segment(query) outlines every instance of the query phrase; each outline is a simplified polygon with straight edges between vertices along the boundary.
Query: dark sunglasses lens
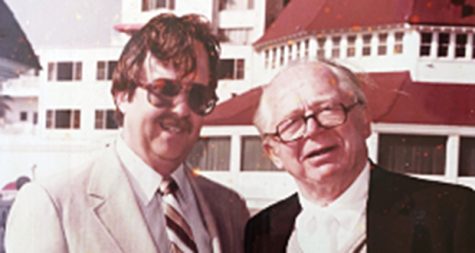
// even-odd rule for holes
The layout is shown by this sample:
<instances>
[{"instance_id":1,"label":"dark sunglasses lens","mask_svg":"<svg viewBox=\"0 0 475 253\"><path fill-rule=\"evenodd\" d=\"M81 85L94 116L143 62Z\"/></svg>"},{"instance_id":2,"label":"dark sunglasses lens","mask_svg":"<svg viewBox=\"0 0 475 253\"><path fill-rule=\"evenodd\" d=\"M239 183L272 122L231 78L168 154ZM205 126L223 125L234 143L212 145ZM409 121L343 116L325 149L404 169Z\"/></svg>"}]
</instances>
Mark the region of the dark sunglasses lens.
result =
<instances>
[{"instance_id":1,"label":"dark sunglasses lens","mask_svg":"<svg viewBox=\"0 0 475 253\"><path fill-rule=\"evenodd\" d=\"M160 92L163 95L168 97L172 97L176 96L180 92L181 86L177 84L171 80L161 80L162 82Z\"/></svg>"},{"instance_id":2,"label":"dark sunglasses lens","mask_svg":"<svg viewBox=\"0 0 475 253\"><path fill-rule=\"evenodd\" d=\"M199 115L206 115L210 113L214 109L216 102L216 98L212 89L202 85L192 85L192 86L189 92L188 99L189 106L193 111Z\"/></svg>"}]
</instances>

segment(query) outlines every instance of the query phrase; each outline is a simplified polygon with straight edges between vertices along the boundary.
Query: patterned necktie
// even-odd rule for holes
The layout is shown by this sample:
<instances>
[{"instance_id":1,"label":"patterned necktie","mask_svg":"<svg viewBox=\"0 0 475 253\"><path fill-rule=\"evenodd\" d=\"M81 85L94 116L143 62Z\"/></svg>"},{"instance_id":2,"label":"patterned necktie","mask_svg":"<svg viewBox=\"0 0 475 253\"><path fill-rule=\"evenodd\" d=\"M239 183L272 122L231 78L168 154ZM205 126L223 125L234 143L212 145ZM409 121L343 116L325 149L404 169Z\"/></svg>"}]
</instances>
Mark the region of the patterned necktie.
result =
<instances>
[{"instance_id":1,"label":"patterned necktie","mask_svg":"<svg viewBox=\"0 0 475 253\"><path fill-rule=\"evenodd\" d=\"M160 186L160 192L162 196L162 205L164 212L166 223L166 232L168 236L171 243L171 253L186 253L190 252L197 253L198 251L196 244L193 239L192 231L190 227L183 217L183 214L180 208L177 200L178 186L174 180L172 179L165 180L164 178Z\"/></svg>"}]
</instances>

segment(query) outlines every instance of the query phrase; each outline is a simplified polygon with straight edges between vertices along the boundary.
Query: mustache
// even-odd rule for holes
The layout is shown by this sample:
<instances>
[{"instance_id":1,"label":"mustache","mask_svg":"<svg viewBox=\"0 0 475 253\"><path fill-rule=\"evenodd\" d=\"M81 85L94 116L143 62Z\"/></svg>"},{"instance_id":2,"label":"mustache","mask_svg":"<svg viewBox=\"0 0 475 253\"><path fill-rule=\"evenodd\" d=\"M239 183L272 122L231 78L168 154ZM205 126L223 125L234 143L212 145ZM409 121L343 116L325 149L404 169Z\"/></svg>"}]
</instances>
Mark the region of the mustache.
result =
<instances>
[{"instance_id":1,"label":"mustache","mask_svg":"<svg viewBox=\"0 0 475 253\"><path fill-rule=\"evenodd\" d=\"M157 121L161 128L165 130L180 133L186 133L190 134L191 133L193 129L193 125L190 120L189 117L181 117L173 113L166 113L157 118Z\"/></svg>"}]
</instances>

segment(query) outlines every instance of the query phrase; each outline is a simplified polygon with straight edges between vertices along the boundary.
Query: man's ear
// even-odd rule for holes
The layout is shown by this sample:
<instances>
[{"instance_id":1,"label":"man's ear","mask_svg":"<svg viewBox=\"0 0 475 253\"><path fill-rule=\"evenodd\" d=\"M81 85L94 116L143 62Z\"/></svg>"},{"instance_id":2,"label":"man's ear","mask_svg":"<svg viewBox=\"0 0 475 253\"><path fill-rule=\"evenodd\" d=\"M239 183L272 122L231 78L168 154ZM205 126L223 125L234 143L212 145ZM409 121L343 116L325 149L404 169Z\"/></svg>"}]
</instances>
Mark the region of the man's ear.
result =
<instances>
[{"instance_id":1,"label":"man's ear","mask_svg":"<svg viewBox=\"0 0 475 253\"><path fill-rule=\"evenodd\" d=\"M365 105L362 112L361 118L362 126L362 131L364 137L367 138L371 135L371 117L368 109L366 105Z\"/></svg>"},{"instance_id":2,"label":"man's ear","mask_svg":"<svg viewBox=\"0 0 475 253\"><path fill-rule=\"evenodd\" d=\"M264 151L276 167L280 169L283 169L283 163L280 157L279 156L279 152L277 147L273 140L268 139L263 141L263 147Z\"/></svg>"}]
</instances>

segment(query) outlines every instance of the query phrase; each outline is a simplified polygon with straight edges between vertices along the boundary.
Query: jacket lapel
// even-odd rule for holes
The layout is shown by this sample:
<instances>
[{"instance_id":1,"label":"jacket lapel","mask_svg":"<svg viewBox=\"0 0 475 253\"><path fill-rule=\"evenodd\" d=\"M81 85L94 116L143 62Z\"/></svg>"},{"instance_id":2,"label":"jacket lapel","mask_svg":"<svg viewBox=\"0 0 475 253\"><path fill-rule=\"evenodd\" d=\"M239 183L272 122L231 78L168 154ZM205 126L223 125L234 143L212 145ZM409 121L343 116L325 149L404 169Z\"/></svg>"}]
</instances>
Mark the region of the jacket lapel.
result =
<instances>
[{"instance_id":1,"label":"jacket lapel","mask_svg":"<svg viewBox=\"0 0 475 253\"><path fill-rule=\"evenodd\" d=\"M409 194L404 193L404 184L400 183L397 177L373 165L371 169L370 183L367 214L367 232L368 252L412 252L413 228L412 216L414 205L413 201Z\"/></svg>"},{"instance_id":2,"label":"jacket lapel","mask_svg":"<svg viewBox=\"0 0 475 253\"><path fill-rule=\"evenodd\" d=\"M88 187L88 192L91 202L91 206L99 221L115 242L121 252L157 252L154 242L151 236L141 212L137 204L123 167L115 151L115 145L108 148L104 155L94 166L92 170Z\"/></svg>"},{"instance_id":3,"label":"jacket lapel","mask_svg":"<svg viewBox=\"0 0 475 253\"><path fill-rule=\"evenodd\" d=\"M281 201L279 208L271 209L268 218L269 230L267 231L270 236L267 241L268 247L274 249L267 252L285 252L287 247L288 242L293 231L296 217L300 213L301 209L298 199L297 194L294 194L282 202Z\"/></svg>"},{"instance_id":4,"label":"jacket lapel","mask_svg":"<svg viewBox=\"0 0 475 253\"><path fill-rule=\"evenodd\" d=\"M212 252L217 253L221 253L221 245L218 233L216 222L210 209L206 199L203 194L197 182L194 177L197 177L193 173L189 168L185 167L185 172L189 180L191 186L195 195L201 214L210 237L211 241Z\"/></svg>"}]
</instances>

